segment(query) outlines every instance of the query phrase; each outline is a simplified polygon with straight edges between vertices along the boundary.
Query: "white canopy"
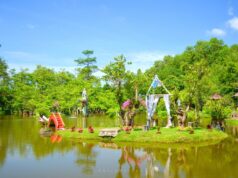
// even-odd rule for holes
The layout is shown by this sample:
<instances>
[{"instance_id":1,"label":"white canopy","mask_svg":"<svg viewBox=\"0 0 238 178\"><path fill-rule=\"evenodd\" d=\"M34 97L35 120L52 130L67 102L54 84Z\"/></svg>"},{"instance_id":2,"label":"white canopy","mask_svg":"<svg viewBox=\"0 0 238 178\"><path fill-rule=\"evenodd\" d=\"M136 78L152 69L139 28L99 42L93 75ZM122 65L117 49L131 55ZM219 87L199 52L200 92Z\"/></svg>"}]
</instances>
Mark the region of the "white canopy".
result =
<instances>
[{"instance_id":1,"label":"white canopy","mask_svg":"<svg viewBox=\"0 0 238 178\"><path fill-rule=\"evenodd\" d=\"M171 122L170 107L170 103L169 96L171 95L170 93L164 85L159 79L157 75L156 74L152 82L150 87L147 92L146 97L147 116L147 126L149 129L151 119L156 109L157 104L159 100L159 99L163 97L165 104L165 105L167 112L168 117L167 126L165 127L169 127L173 124ZM167 93L168 94L149 94L151 88L161 87L162 86L164 88Z\"/></svg>"}]
</instances>

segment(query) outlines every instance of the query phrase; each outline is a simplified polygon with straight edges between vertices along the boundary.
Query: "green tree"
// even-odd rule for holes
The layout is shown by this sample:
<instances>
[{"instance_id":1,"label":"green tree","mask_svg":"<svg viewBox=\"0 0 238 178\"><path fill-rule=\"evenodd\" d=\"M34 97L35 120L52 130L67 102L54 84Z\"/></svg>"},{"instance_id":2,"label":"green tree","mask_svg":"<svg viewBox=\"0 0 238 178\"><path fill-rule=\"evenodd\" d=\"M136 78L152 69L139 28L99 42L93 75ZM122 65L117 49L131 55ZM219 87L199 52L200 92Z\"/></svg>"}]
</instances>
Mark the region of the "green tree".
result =
<instances>
[{"instance_id":1,"label":"green tree","mask_svg":"<svg viewBox=\"0 0 238 178\"><path fill-rule=\"evenodd\" d=\"M185 96L184 101L187 105L187 106L191 106L193 105L195 110L195 114L196 120L199 120L199 112L201 111L204 104L204 96L206 96L207 83L205 82L207 81L205 77L204 76L206 73L206 67L204 63L204 61L201 61L189 67L188 66L187 73L184 77L185 92Z\"/></svg>"},{"instance_id":2,"label":"green tree","mask_svg":"<svg viewBox=\"0 0 238 178\"><path fill-rule=\"evenodd\" d=\"M36 108L36 104L37 102L36 97L37 99L37 93L35 89L35 84L31 73L29 73L27 69L25 69L21 71L13 76L13 93L14 99L13 106L17 111L23 115L23 114L27 114L28 115L33 114Z\"/></svg>"},{"instance_id":3,"label":"green tree","mask_svg":"<svg viewBox=\"0 0 238 178\"><path fill-rule=\"evenodd\" d=\"M10 80L7 70L8 70L8 66L5 61L6 60L4 60L0 58L0 109L4 110L2 111L6 111L8 110L10 106L8 105L11 103L9 103L11 99L10 99L9 82L9 78Z\"/></svg>"},{"instance_id":4,"label":"green tree","mask_svg":"<svg viewBox=\"0 0 238 178\"><path fill-rule=\"evenodd\" d=\"M53 101L58 99L58 93L59 91L57 90L59 82L57 82L57 77L54 71L54 70L38 65L37 67L32 74L33 79L35 87L35 91L37 94L37 98L33 98L36 102L36 112L39 113L43 113L48 114L52 105Z\"/></svg>"},{"instance_id":5,"label":"green tree","mask_svg":"<svg viewBox=\"0 0 238 178\"><path fill-rule=\"evenodd\" d=\"M143 95L147 92L148 88L149 85L148 80L146 76L141 70L142 69L138 69L137 72L138 73L129 72L128 70L127 75L127 77L125 85L126 93L127 98L135 98L135 100L138 100L139 95L143 94Z\"/></svg>"},{"instance_id":6,"label":"green tree","mask_svg":"<svg viewBox=\"0 0 238 178\"><path fill-rule=\"evenodd\" d=\"M123 101L123 87L125 83L127 78L126 63L127 60L126 59L123 55L120 55L114 58L114 62L106 66L102 71L104 74L103 79L110 84L111 84L114 89L115 94L116 98L116 101L118 105L118 109L120 112L121 114L121 105Z\"/></svg>"},{"instance_id":7,"label":"green tree","mask_svg":"<svg viewBox=\"0 0 238 178\"><path fill-rule=\"evenodd\" d=\"M92 73L98 69L99 68L95 65L96 61L96 57L92 57L90 56L94 54L94 51L90 50L85 50L81 52L83 53L81 54L83 54L87 57L83 58L80 58L75 60L75 61L79 66L83 66L83 67L78 69L78 70L80 74L84 75L85 79L90 79L92 77Z\"/></svg>"},{"instance_id":8,"label":"green tree","mask_svg":"<svg viewBox=\"0 0 238 178\"><path fill-rule=\"evenodd\" d=\"M80 107L81 93L85 87L88 95L89 107L90 112L113 114L120 111L121 104L128 98L134 99L135 93L146 94L147 91L155 74L157 74L171 93L173 93L172 100L171 112L177 108L177 100L180 99L183 107L190 105L190 113L195 112L194 118L199 118L200 114L209 111L209 104L210 96L215 93L219 93L226 99L222 106L226 108L228 114L230 102L232 104L232 97L238 89L238 45L227 46L222 40L213 38L208 41L198 41L195 45L187 47L185 51L174 56L166 56L161 60L157 60L151 68L143 72L139 69L136 74L126 70L127 59L122 55L115 57L113 62L107 65L103 69L104 75L101 79L91 74L97 69L96 62L96 57L92 57L94 53L92 50L86 50L81 53L85 56L74 61L80 66L79 71L77 76L63 70L58 72L40 65L32 72L25 70L18 72L8 72L8 67L5 61L0 58L0 110L3 111L11 110L18 111L22 113L30 112L34 113L49 112L54 101L58 101L60 106L60 111L67 114L71 114ZM155 90L159 92L164 92L161 86Z\"/></svg>"}]
</instances>

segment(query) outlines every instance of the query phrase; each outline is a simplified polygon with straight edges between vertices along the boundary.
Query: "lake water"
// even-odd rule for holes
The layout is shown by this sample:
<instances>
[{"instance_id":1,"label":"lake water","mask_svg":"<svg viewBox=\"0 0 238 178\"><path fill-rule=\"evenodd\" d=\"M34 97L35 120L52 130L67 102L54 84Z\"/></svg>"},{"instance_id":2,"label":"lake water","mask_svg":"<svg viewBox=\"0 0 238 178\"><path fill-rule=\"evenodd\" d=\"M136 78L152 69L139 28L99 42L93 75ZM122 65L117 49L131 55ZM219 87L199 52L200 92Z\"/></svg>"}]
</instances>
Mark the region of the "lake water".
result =
<instances>
[{"instance_id":1,"label":"lake water","mask_svg":"<svg viewBox=\"0 0 238 178\"><path fill-rule=\"evenodd\" d=\"M182 145L177 146L171 145L161 145L157 144L140 146L134 143L120 144L97 142L83 142L73 139L66 140L57 135L44 136L39 133L44 129L38 122L36 118L25 118L7 117L0 116L0 178L59 178L63 177L72 178L81 177L114 178L124 178L129 177L133 178L142 177L151 178L155 177L168 178L238 178L238 127L232 127L225 129L231 136L217 145L198 147L194 146ZM117 125L119 121L103 117L91 117L85 121L80 118L76 119L63 117L67 127L75 125L82 126L92 125L96 127L102 127L106 125L113 126ZM142 118L136 120L137 125L144 122Z\"/></svg>"}]
</instances>

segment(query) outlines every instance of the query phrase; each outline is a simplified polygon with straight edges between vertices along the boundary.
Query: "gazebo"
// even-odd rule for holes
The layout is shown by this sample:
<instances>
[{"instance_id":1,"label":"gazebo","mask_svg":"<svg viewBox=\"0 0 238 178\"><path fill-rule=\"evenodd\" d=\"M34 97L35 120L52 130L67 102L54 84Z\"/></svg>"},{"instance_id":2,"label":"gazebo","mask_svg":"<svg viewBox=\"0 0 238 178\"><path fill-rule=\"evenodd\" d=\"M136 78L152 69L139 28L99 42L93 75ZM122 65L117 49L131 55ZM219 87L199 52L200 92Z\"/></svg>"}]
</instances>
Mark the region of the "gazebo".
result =
<instances>
[{"instance_id":1,"label":"gazebo","mask_svg":"<svg viewBox=\"0 0 238 178\"><path fill-rule=\"evenodd\" d=\"M233 97L238 97L238 92L234 94Z\"/></svg>"}]
</instances>

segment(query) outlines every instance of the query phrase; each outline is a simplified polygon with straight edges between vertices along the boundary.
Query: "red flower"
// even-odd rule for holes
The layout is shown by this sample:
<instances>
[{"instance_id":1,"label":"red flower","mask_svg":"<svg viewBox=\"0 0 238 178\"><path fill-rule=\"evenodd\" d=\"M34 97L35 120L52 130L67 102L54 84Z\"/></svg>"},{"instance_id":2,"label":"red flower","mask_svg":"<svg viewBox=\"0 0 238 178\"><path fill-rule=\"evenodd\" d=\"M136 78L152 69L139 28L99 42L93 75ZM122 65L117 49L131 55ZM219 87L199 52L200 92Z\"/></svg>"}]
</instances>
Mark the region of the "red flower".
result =
<instances>
[{"instance_id":1,"label":"red flower","mask_svg":"<svg viewBox=\"0 0 238 178\"><path fill-rule=\"evenodd\" d=\"M89 132L92 133L94 132L94 130L92 126L89 126L88 129Z\"/></svg>"},{"instance_id":2,"label":"red flower","mask_svg":"<svg viewBox=\"0 0 238 178\"><path fill-rule=\"evenodd\" d=\"M74 125L71 129L72 133L73 132L75 131L75 127Z\"/></svg>"},{"instance_id":3,"label":"red flower","mask_svg":"<svg viewBox=\"0 0 238 178\"><path fill-rule=\"evenodd\" d=\"M212 129L212 127L209 123L207 126L207 129Z\"/></svg>"},{"instance_id":4,"label":"red flower","mask_svg":"<svg viewBox=\"0 0 238 178\"><path fill-rule=\"evenodd\" d=\"M78 132L81 133L83 132L83 128L79 128Z\"/></svg>"}]
</instances>

